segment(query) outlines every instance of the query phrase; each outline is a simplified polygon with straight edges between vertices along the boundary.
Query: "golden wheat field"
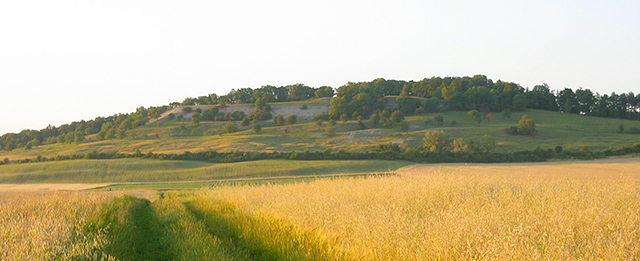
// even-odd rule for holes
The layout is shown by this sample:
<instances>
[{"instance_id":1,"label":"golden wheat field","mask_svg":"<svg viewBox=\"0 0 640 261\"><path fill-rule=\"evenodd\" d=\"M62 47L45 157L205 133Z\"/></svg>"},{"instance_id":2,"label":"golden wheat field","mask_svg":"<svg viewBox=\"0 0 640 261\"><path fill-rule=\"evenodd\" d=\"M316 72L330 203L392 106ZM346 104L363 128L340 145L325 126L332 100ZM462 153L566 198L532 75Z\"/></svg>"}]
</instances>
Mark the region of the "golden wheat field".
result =
<instances>
[{"instance_id":1,"label":"golden wheat field","mask_svg":"<svg viewBox=\"0 0 640 261\"><path fill-rule=\"evenodd\" d=\"M640 258L640 163L623 161L616 163L534 164L521 165L418 166L402 169L398 172L399 176L328 180L320 180L309 183L264 186L224 187L201 191L192 200L196 208L213 213L220 202L254 216L268 217L301 230L311 232L331 246L325 248L341 254L341 258L361 260L510 260L632 260Z\"/></svg>"},{"instance_id":2,"label":"golden wheat field","mask_svg":"<svg viewBox=\"0 0 640 261\"><path fill-rule=\"evenodd\" d=\"M82 229L89 219L98 213L103 206L112 197L105 194L80 193L62 192L9 192L0 193L0 260L67 260L73 258L93 259L96 249L101 248L103 235L97 234L87 237Z\"/></svg>"},{"instance_id":3,"label":"golden wheat field","mask_svg":"<svg viewBox=\"0 0 640 261\"><path fill-rule=\"evenodd\" d=\"M0 192L0 260L635 260L640 259L640 159L614 161L532 164L419 165L402 168L392 176L322 179L302 183L247 185L228 185L193 191L165 192L154 201L110 193L64 192Z\"/></svg>"}]
</instances>

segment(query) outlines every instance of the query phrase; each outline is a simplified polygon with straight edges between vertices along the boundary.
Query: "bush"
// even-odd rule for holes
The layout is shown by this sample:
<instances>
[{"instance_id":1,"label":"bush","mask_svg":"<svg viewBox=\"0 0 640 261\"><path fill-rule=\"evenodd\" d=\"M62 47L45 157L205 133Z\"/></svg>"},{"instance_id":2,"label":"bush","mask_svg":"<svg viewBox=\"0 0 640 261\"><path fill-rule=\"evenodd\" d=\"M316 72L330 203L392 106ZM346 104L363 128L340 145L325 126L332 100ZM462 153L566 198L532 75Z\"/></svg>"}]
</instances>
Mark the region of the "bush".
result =
<instances>
[{"instance_id":1,"label":"bush","mask_svg":"<svg viewBox=\"0 0 640 261\"><path fill-rule=\"evenodd\" d=\"M327 121L329 120L329 115L326 113L321 113L319 114L318 114L314 116L314 120L318 120Z\"/></svg>"},{"instance_id":2,"label":"bush","mask_svg":"<svg viewBox=\"0 0 640 261\"><path fill-rule=\"evenodd\" d=\"M325 130L325 133L330 136L334 136L336 134L335 130L336 132L336 127L334 126L327 126Z\"/></svg>"},{"instance_id":3,"label":"bush","mask_svg":"<svg viewBox=\"0 0 640 261\"><path fill-rule=\"evenodd\" d=\"M423 139L423 143L427 151L434 152L441 152L445 150L450 145L450 141L448 135L443 131L431 131L433 132L429 132L425 133L425 137Z\"/></svg>"},{"instance_id":4,"label":"bush","mask_svg":"<svg viewBox=\"0 0 640 261\"><path fill-rule=\"evenodd\" d=\"M262 129L261 125L256 121L255 120L252 124L252 130L256 133L260 133Z\"/></svg>"},{"instance_id":5,"label":"bush","mask_svg":"<svg viewBox=\"0 0 640 261\"><path fill-rule=\"evenodd\" d=\"M253 120L258 120L260 121L269 120L273 118L273 116L271 113L267 112L258 112L251 114L249 118L250 118Z\"/></svg>"},{"instance_id":6,"label":"bush","mask_svg":"<svg viewBox=\"0 0 640 261\"><path fill-rule=\"evenodd\" d=\"M395 144L381 144L377 145L375 150L379 152L388 153L400 153L401 151L401 149L399 145Z\"/></svg>"},{"instance_id":7,"label":"bush","mask_svg":"<svg viewBox=\"0 0 640 261\"><path fill-rule=\"evenodd\" d=\"M275 115L273 119L276 124L276 125L281 126L285 125L284 124L284 119L283 115L277 114L279 115Z\"/></svg>"},{"instance_id":8,"label":"bush","mask_svg":"<svg viewBox=\"0 0 640 261\"><path fill-rule=\"evenodd\" d=\"M192 131L191 129L190 136L201 136L202 134L199 129L193 129Z\"/></svg>"},{"instance_id":9,"label":"bush","mask_svg":"<svg viewBox=\"0 0 640 261\"><path fill-rule=\"evenodd\" d=\"M631 127L630 129L629 127L628 133L633 134L640 134L640 129L639 129L635 127Z\"/></svg>"},{"instance_id":10,"label":"bush","mask_svg":"<svg viewBox=\"0 0 640 261\"><path fill-rule=\"evenodd\" d=\"M518 127L516 126L512 126L507 129L506 130L507 133L511 135L517 135L518 133Z\"/></svg>"},{"instance_id":11,"label":"bush","mask_svg":"<svg viewBox=\"0 0 640 261\"><path fill-rule=\"evenodd\" d=\"M222 129L222 133L232 133L237 131L238 129L237 125L236 125L235 121L229 121L224 125Z\"/></svg>"},{"instance_id":12,"label":"bush","mask_svg":"<svg viewBox=\"0 0 640 261\"><path fill-rule=\"evenodd\" d=\"M297 122L297 116L295 115L289 115L288 117L287 115L285 122L290 125L296 124Z\"/></svg>"},{"instance_id":13,"label":"bush","mask_svg":"<svg viewBox=\"0 0 640 261\"><path fill-rule=\"evenodd\" d=\"M443 124L444 120L444 117L439 115L437 116L435 116L434 119L438 124Z\"/></svg>"},{"instance_id":14,"label":"bush","mask_svg":"<svg viewBox=\"0 0 640 261\"><path fill-rule=\"evenodd\" d=\"M561 153L563 151L563 147L558 145L558 146L555 147L555 152L557 153Z\"/></svg>"}]
</instances>

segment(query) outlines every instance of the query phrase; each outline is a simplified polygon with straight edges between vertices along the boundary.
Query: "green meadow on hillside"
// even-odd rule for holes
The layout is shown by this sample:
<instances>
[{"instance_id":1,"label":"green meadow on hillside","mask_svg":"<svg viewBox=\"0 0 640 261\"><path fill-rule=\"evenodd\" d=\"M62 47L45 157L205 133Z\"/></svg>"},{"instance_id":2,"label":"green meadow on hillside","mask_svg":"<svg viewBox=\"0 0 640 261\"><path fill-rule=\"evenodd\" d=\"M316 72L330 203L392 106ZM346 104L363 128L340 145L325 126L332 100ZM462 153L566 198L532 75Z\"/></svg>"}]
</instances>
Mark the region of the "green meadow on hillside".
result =
<instances>
[{"instance_id":1,"label":"green meadow on hillside","mask_svg":"<svg viewBox=\"0 0 640 261\"><path fill-rule=\"evenodd\" d=\"M195 152L204 151L301 151L305 150L320 151L329 148L335 151L343 150L360 152L373 150L377 144L399 143L403 147L422 146L422 138L427 131L443 130L452 138L477 139L487 135L494 137L497 142L496 152L509 152L534 149L538 147L545 149L561 146L566 150L578 151L584 145L594 151L632 145L640 142L640 135L623 133L618 133L618 128L621 124L627 129L640 127L640 121L593 117L538 110L529 110L525 112L515 112L508 118L499 113L493 113L491 121L484 119L479 125L464 112L428 113L404 117L409 126L409 132L403 132L396 126L385 128L380 125L376 126L365 120L366 130L359 130L356 121L350 120L346 122L338 121L334 135L327 135L327 121L321 127L314 121L299 121L296 125L277 126L271 121L260 122L263 128L259 135L252 131L249 126L239 126L238 132L223 135L213 134L220 130L224 122L202 122L196 126L187 121L160 121L138 127L127 132L129 138L97 141L89 135L86 142L78 144L55 144L38 146L29 150L21 149L0 152L0 157L12 160L41 156L50 157L58 155L83 154L95 151L132 153L137 150L143 152L178 154L187 151ZM508 135L505 129L517 125L520 118L525 113L535 121L538 132L534 136ZM433 119L437 116L442 116L444 120L441 125ZM180 135L182 125L188 134ZM195 128L199 134L195 136L190 135Z\"/></svg>"},{"instance_id":2,"label":"green meadow on hillside","mask_svg":"<svg viewBox=\"0 0 640 261\"><path fill-rule=\"evenodd\" d=\"M103 183L136 182L189 181L244 179L253 179L296 176L309 176L333 174L366 173L387 172L410 164L409 162L397 161L355 161L351 160L339 161L307 161L285 160L268 160L218 164L202 162L186 161L171 161L128 159L121 159L117 160L80 160L53 162L45 162L26 164L12 164L0 166L0 183Z\"/></svg>"}]
</instances>

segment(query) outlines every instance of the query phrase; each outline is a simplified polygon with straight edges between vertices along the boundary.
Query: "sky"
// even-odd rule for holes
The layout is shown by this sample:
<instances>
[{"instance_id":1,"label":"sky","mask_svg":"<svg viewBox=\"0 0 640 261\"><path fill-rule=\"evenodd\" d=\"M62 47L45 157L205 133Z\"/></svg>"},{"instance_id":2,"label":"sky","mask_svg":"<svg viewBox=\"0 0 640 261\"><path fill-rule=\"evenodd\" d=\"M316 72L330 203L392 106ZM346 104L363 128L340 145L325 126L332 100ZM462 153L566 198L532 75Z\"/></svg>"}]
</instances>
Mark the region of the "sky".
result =
<instances>
[{"instance_id":1,"label":"sky","mask_svg":"<svg viewBox=\"0 0 640 261\"><path fill-rule=\"evenodd\" d=\"M640 1L500 1L496 0L460 1L380 1L376 0L268 1L59 0L0 1L0 134L63 124L134 111L138 107L160 106L209 93L226 94L233 88L258 88L264 85L280 86L301 83L314 87L325 86L339 87L349 82L370 81L374 79L419 80L436 76L472 76L480 73L494 80L514 82L526 88L547 82L551 89L586 88L601 93L640 92Z\"/></svg>"}]
</instances>

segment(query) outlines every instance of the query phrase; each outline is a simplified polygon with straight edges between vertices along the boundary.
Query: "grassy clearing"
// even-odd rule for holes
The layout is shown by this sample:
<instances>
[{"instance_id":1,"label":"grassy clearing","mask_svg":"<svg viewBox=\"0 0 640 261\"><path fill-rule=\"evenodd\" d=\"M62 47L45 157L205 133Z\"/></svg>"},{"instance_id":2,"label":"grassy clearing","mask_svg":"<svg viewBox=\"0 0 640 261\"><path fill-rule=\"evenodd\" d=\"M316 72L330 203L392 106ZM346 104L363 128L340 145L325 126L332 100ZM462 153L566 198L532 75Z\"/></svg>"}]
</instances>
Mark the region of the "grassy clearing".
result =
<instances>
[{"instance_id":1,"label":"grassy clearing","mask_svg":"<svg viewBox=\"0 0 640 261\"><path fill-rule=\"evenodd\" d=\"M627 260L637 258L640 254L640 162L620 164L555 165L551 170L547 167L529 166L520 169L509 167L463 167L414 169L403 176L360 179L320 180L314 182L256 187L224 187L201 191L193 202L214 218L225 217L225 211L235 211L278 220L278 225L287 224L302 233L315 233L331 245L333 251L362 260L474 260L478 259L519 260L552 260L607 259ZM272 221L258 221L245 234L273 233L265 230L273 226ZM278 239L280 244L286 245L297 240L292 235ZM220 206L222 201L228 210Z\"/></svg>"},{"instance_id":2,"label":"grassy clearing","mask_svg":"<svg viewBox=\"0 0 640 261\"><path fill-rule=\"evenodd\" d=\"M386 128L376 127L365 121L365 125L376 133L367 135L352 135L358 132L356 122L352 120L345 123L339 120L335 136L324 135L327 122L322 127L311 121L300 121L297 125L277 126L272 122L262 122L263 131L259 134L252 133L249 126L240 126L240 132L222 135L180 136L180 128L183 124L189 133L196 128L202 133L219 130L225 122L202 122L197 127L188 122L155 122L128 131L129 138L122 140L97 141L91 136L87 137L87 142L79 144L57 144L38 146L30 150L17 149L10 152L0 151L0 157L12 160L27 158L34 158L39 155L50 157L57 155L82 154L94 151L103 152L117 151L127 153L133 153L138 149L143 152L166 153L182 153L186 151L232 151L237 149L245 151L263 151L322 150L329 147L334 151L342 150L351 151L365 151L373 149L376 145L392 142L402 142L403 146L420 146L425 132L442 129L453 138L480 138L485 134L495 137L498 143L498 151L532 150L539 146L543 148L553 148L559 145L569 150L577 151L581 146L585 145L594 150L633 145L640 142L640 135L616 133L621 123L627 130L633 127L640 128L640 121L593 117L538 110L527 110L526 114L532 117L537 125L538 132L537 136L511 136L506 134L505 129L516 124L524 112L514 112L509 119L495 112L491 121L485 120L479 125L468 117L467 112L452 112L407 116L406 120L410 126L410 132L402 132L396 127ZM444 116L444 124L437 124L433 118L438 115Z\"/></svg>"},{"instance_id":3,"label":"grassy clearing","mask_svg":"<svg viewBox=\"0 0 640 261\"><path fill-rule=\"evenodd\" d=\"M243 178L259 178L289 176L308 176L333 174L384 172L397 169L410 163L399 161L318 161L269 160L219 164L201 162L128 159L118 160L81 160L24 164L12 164L0 166L0 183L98 183L131 182L193 181L214 180L221 180Z\"/></svg>"}]
</instances>

